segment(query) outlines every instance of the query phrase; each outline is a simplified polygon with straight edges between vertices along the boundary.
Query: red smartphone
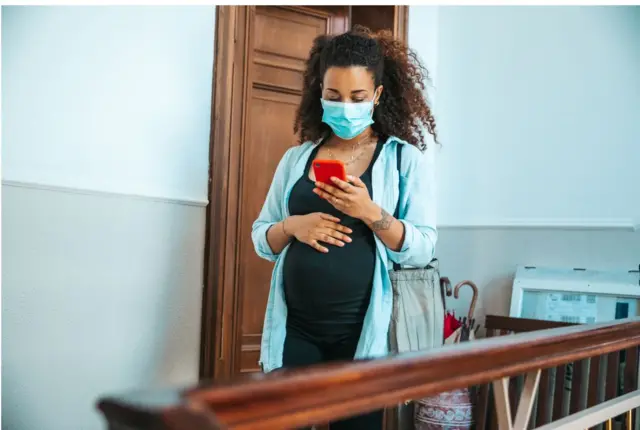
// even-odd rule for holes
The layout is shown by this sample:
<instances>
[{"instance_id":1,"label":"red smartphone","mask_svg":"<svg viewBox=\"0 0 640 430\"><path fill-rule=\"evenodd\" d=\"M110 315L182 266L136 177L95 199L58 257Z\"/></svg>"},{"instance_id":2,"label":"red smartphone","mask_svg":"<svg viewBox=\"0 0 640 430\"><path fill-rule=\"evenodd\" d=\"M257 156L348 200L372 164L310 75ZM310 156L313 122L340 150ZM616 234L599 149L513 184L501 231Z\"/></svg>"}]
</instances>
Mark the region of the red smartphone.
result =
<instances>
[{"instance_id":1,"label":"red smartphone","mask_svg":"<svg viewBox=\"0 0 640 430\"><path fill-rule=\"evenodd\" d=\"M330 179L331 177L335 177L344 181L347 181L346 174L346 169L344 163L339 160L324 160L318 159L313 161L313 166L315 177L317 182L322 182L331 185L335 185Z\"/></svg>"}]
</instances>

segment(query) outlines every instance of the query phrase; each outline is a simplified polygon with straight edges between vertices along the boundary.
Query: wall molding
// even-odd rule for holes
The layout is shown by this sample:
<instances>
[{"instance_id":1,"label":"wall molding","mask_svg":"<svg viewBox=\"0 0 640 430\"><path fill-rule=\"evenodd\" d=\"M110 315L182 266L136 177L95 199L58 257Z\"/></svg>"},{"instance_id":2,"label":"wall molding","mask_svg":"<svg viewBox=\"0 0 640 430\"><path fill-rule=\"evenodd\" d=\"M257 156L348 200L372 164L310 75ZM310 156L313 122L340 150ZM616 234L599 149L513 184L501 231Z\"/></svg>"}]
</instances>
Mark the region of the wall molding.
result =
<instances>
[{"instance_id":1,"label":"wall molding","mask_svg":"<svg viewBox=\"0 0 640 430\"><path fill-rule=\"evenodd\" d=\"M590 218L586 219L576 218L512 218L512 219L469 221L458 220L438 223L438 229L499 229L522 230L530 229L551 230L578 230L587 231L612 230L634 232L640 232L640 221L635 221L630 218ZM45 184L35 182L10 180L2 179L2 185L10 187L40 190L62 193L106 197L116 197L198 207L205 207L209 204L207 199L200 199L165 196L159 196L100 190Z\"/></svg>"},{"instance_id":2,"label":"wall molding","mask_svg":"<svg viewBox=\"0 0 640 430\"><path fill-rule=\"evenodd\" d=\"M188 206L201 207L205 208L208 204L208 199L201 199L177 197L165 196L158 196L112 191L108 191L74 187L45 184L35 182L10 180L3 179L1 185L10 187L48 191L69 194L84 195L104 197L111 197L132 199Z\"/></svg>"},{"instance_id":3,"label":"wall molding","mask_svg":"<svg viewBox=\"0 0 640 430\"><path fill-rule=\"evenodd\" d=\"M602 230L614 230L634 232L640 231L640 221L636 222L630 218L520 218L512 218L514 219L491 220L484 220L468 222L460 221L438 223L438 228L443 229L540 229L563 230L589 230L593 231Z\"/></svg>"}]
</instances>

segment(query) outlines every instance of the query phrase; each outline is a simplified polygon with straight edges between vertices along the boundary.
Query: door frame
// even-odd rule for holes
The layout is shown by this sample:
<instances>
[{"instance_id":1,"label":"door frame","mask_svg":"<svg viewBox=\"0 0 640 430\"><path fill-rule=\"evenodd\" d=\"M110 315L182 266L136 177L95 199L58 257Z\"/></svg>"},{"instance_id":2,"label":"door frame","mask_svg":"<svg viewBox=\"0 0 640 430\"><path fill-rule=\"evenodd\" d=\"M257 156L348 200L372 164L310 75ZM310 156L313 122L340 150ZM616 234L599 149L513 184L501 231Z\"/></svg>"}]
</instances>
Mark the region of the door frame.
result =
<instances>
[{"instance_id":1,"label":"door frame","mask_svg":"<svg viewBox=\"0 0 640 430\"><path fill-rule=\"evenodd\" d=\"M209 202L206 210L205 239L200 344L199 380L227 378L231 376L235 358L234 341L237 330L236 323L241 301L237 296L238 258L238 248L235 244L238 235L241 183L241 162L246 116L242 101L246 99L249 91L251 58L247 54L251 45L250 27L256 6L216 6L216 14L212 103L210 132L208 190ZM393 31L399 38L406 40L408 27L408 6L396 6L396 10ZM285 6L308 13L323 14L319 9L310 9L303 6Z\"/></svg>"},{"instance_id":2,"label":"door frame","mask_svg":"<svg viewBox=\"0 0 640 430\"><path fill-rule=\"evenodd\" d=\"M236 102L237 97L243 98L247 90L243 74L248 62L237 52L246 48L250 6L216 6L215 44L209 158L209 202L206 215L200 352L199 379L216 379L229 375L230 364L226 362L232 351L229 337L233 335L231 313L226 310L234 307L233 297L228 287L235 277L235 267L236 253L229 238L237 234L238 223L234 213L238 208L239 187L237 159L240 145L236 144L242 136L242 106Z\"/></svg>"}]
</instances>

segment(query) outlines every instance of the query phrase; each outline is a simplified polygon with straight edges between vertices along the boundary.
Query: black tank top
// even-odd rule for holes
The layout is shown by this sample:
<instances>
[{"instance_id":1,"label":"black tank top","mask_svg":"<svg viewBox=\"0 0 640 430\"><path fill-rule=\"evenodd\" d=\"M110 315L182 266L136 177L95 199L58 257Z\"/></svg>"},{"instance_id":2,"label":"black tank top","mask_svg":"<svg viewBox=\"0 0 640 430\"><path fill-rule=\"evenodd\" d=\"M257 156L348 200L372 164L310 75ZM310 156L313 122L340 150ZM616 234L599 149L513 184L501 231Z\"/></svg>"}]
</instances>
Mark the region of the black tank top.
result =
<instances>
[{"instance_id":1,"label":"black tank top","mask_svg":"<svg viewBox=\"0 0 640 430\"><path fill-rule=\"evenodd\" d=\"M316 212L328 213L340 219L342 224L350 228L353 232L350 236L352 241L341 248L330 244L322 244L330 250L325 255L306 244L294 240L286 254L283 270L285 295L288 309L287 328L321 339L349 336L360 332L370 299L376 256L376 246L373 232L364 222L348 216L334 208L330 203L313 193L314 183L309 177L310 166L316 155L320 145L311 152L303 176L297 181L291 191L288 204L290 215L304 215ZM377 144L373 157L367 169L360 178L366 186L372 196L372 182L371 177L372 167L378 157L384 143L381 139Z\"/></svg>"}]
</instances>

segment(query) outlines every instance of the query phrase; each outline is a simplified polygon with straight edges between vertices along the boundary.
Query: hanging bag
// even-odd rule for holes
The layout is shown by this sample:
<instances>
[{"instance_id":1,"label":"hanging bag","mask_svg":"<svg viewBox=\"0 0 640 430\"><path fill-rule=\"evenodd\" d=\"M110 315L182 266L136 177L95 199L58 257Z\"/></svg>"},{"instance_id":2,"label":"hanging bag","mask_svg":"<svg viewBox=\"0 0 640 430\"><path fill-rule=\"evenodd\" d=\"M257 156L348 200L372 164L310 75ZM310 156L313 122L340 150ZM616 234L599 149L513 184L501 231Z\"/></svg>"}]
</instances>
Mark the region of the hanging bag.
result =
<instances>
[{"instance_id":1,"label":"hanging bag","mask_svg":"<svg viewBox=\"0 0 640 430\"><path fill-rule=\"evenodd\" d=\"M399 353L417 351L443 346L444 298L440 284L440 276L437 258L433 259L426 268L402 268L398 263L393 263L393 268L389 272L393 293L393 307L389 335L390 352ZM399 176L401 176L401 161L402 145L397 145L397 167ZM399 219L400 197L394 213L394 218Z\"/></svg>"}]
</instances>

